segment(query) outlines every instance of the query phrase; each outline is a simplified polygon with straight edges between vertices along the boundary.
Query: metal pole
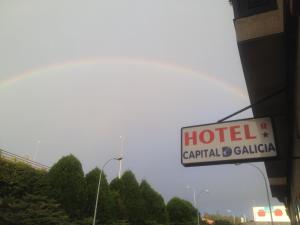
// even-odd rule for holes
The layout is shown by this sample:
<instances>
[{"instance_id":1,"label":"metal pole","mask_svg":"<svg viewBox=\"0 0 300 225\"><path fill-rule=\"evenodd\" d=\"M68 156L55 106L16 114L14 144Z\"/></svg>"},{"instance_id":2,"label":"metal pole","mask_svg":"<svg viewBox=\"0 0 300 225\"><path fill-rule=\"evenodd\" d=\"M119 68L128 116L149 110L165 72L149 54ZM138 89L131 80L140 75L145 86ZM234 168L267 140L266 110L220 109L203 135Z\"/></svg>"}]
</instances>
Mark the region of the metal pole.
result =
<instances>
[{"instance_id":1,"label":"metal pole","mask_svg":"<svg viewBox=\"0 0 300 225\"><path fill-rule=\"evenodd\" d=\"M195 189L194 191L194 195L195 203L195 207L197 210L197 225L200 225L199 216L199 208L197 207L196 196Z\"/></svg>"},{"instance_id":2,"label":"metal pole","mask_svg":"<svg viewBox=\"0 0 300 225\"><path fill-rule=\"evenodd\" d=\"M232 217L232 221L234 224L235 225L235 221L233 211L231 209L227 209L227 211L229 214L230 221Z\"/></svg>"},{"instance_id":3,"label":"metal pole","mask_svg":"<svg viewBox=\"0 0 300 225\"><path fill-rule=\"evenodd\" d=\"M99 195L100 185L102 174L103 168L100 172L99 180L97 192L96 200L94 212L93 223L93 225L95 225L97 211L98 199Z\"/></svg>"},{"instance_id":4,"label":"metal pole","mask_svg":"<svg viewBox=\"0 0 300 225\"><path fill-rule=\"evenodd\" d=\"M263 102L271 98L284 92L285 90L286 92L286 87L280 89L276 91L275 91L272 93L261 98L255 102L235 112L219 120L218 121L218 122L222 122L242 112L250 108L252 108L257 105L258 105Z\"/></svg>"},{"instance_id":5,"label":"metal pole","mask_svg":"<svg viewBox=\"0 0 300 225\"><path fill-rule=\"evenodd\" d=\"M204 190L200 191L198 195L202 194L203 193L207 193L210 191L207 189L202 189ZM200 221L200 210L198 210L198 225L199 225Z\"/></svg>"},{"instance_id":6,"label":"metal pole","mask_svg":"<svg viewBox=\"0 0 300 225\"><path fill-rule=\"evenodd\" d=\"M123 157L124 149L124 141L123 136L120 136L121 145L120 156L121 157ZM122 160L119 160L119 169L118 178L120 179L121 178L122 168Z\"/></svg>"},{"instance_id":7,"label":"metal pole","mask_svg":"<svg viewBox=\"0 0 300 225\"><path fill-rule=\"evenodd\" d=\"M197 210L197 225L201 225L199 223L199 211L197 206L196 197L196 191L194 187L193 189L193 196L194 206Z\"/></svg>"},{"instance_id":8,"label":"metal pole","mask_svg":"<svg viewBox=\"0 0 300 225\"><path fill-rule=\"evenodd\" d=\"M267 197L269 208L270 215L271 219L271 224L274 225L272 211L271 203L270 198L268 187L267 180L264 174L261 170L260 168L253 164L249 163L244 165L247 165L251 166L257 169L262 176L264 180L266 192L267 193ZM241 165L239 164L234 164L237 165Z\"/></svg>"},{"instance_id":9,"label":"metal pole","mask_svg":"<svg viewBox=\"0 0 300 225\"><path fill-rule=\"evenodd\" d=\"M193 197L194 207L196 208L197 207L196 198L196 192L194 188L193 189Z\"/></svg>"},{"instance_id":10,"label":"metal pole","mask_svg":"<svg viewBox=\"0 0 300 225\"><path fill-rule=\"evenodd\" d=\"M98 202L100 187L102 175L103 171L105 167L110 161L115 160L120 160L123 158L119 157L121 158L112 158L107 161L103 166L100 172L98 185L96 199L94 214L93 221L93 225L95 225L96 221L97 210Z\"/></svg>"},{"instance_id":11,"label":"metal pole","mask_svg":"<svg viewBox=\"0 0 300 225\"><path fill-rule=\"evenodd\" d=\"M200 225L199 218L199 211L197 207L196 198L196 191L194 187L191 187L188 185L185 187L189 189L191 188L193 191L193 205L195 209L196 207L197 211L197 224Z\"/></svg>"},{"instance_id":12,"label":"metal pole","mask_svg":"<svg viewBox=\"0 0 300 225\"><path fill-rule=\"evenodd\" d=\"M193 188L194 194L194 206L197 210L197 225L200 225L199 216L199 210L197 206L196 196L196 192L195 188Z\"/></svg>"},{"instance_id":13,"label":"metal pole","mask_svg":"<svg viewBox=\"0 0 300 225\"><path fill-rule=\"evenodd\" d=\"M194 187L193 189L193 196L194 206L197 210L197 225L200 225L199 218L199 211L197 206L196 197L196 191Z\"/></svg>"},{"instance_id":14,"label":"metal pole","mask_svg":"<svg viewBox=\"0 0 300 225\"><path fill-rule=\"evenodd\" d=\"M196 192L195 188L191 188L193 189L193 196L194 206L197 210L197 225L200 225L199 216L199 210L197 206L196 196Z\"/></svg>"},{"instance_id":15,"label":"metal pole","mask_svg":"<svg viewBox=\"0 0 300 225\"><path fill-rule=\"evenodd\" d=\"M261 170L260 168L253 164L250 163L246 165L249 165L257 169L260 173L264 179L266 191L267 192L267 196L269 208L269 210L271 218L271 224L274 225L272 211L271 203L270 198L268 187L267 180L264 174Z\"/></svg>"},{"instance_id":16,"label":"metal pole","mask_svg":"<svg viewBox=\"0 0 300 225\"><path fill-rule=\"evenodd\" d=\"M188 185L185 187L189 189L191 188L193 191L193 202L194 206L197 210L197 224L200 225L200 213L197 205L196 196L196 189L193 187L191 187ZM204 189L197 194L199 195L203 193L208 193L208 189Z\"/></svg>"}]
</instances>

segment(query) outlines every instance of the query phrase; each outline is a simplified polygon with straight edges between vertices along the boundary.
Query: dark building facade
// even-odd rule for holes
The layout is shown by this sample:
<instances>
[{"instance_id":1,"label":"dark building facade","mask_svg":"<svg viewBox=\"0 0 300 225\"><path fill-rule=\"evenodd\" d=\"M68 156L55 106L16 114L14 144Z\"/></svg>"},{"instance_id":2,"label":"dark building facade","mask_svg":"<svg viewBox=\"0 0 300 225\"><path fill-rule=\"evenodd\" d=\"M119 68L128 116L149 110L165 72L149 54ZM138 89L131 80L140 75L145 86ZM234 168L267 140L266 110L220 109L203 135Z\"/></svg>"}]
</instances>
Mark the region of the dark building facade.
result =
<instances>
[{"instance_id":1,"label":"dark building facade","mask_svg":"<svg viewBox=\"0 0 300 225\"><path fill-rule=\"evenodd\" d=\"M273 197L277 198L287 206L291 219L292 224L300 224L300 109L300 60L299 56L300 52L300 19L299 21L300 5L299 0L232 0L235 19L234 24L236 32L236 37L245 78L254 116L256 117L269 116L273 118L278 151L279 155L277 159L270 161L266 161L265 164Z\"/></svg>"}]
</instances>

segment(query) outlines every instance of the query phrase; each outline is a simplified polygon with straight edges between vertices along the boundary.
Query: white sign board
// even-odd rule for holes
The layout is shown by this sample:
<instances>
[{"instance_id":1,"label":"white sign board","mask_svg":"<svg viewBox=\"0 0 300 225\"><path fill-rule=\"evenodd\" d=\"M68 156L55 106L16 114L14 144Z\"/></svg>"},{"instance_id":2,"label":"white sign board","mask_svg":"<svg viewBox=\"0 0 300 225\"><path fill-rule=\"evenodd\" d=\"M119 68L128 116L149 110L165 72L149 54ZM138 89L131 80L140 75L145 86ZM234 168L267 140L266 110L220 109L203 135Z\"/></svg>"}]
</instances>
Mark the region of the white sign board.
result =
<instances>
[{"instance_id":1,"label":"white sign board","mask_svg":"<svg viewBox=\"0 0 300 225\"><path fill-rule=\"evenodd\" d=\"M264 118L249 119L204 125L181 128L181 161L184 166L189 166L213 164L236 163L243 161L255 161L267 158L276 157L277 153L271 118L266 117Z\"/></svg>"},{"instance_id":2,"label":"white sign board","mask_svg":"<svg viewBox=\"0 0 300 225\"><path fill-rule=\"evenodd\" d=\"M270 222L271 220L270 212L269 207L253 207L253 211L254 219L255 222ZM276 222L290 222L290 219L287 214L285 206L272 206L272 213L273 221Z\"/></svg>"}]
</instances>

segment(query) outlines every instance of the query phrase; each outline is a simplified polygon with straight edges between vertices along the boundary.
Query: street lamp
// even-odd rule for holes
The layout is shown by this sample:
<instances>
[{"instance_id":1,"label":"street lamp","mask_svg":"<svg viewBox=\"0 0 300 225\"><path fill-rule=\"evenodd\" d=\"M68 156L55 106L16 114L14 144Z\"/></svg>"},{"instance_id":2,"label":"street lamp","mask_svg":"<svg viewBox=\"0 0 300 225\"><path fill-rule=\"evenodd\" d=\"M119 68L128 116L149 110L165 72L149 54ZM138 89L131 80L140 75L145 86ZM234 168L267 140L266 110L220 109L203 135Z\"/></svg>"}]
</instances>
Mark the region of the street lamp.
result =
<instances>
[{"instance_id":1,"label":"street lamp","mask_svg":"<svg viewBox=\"0 0 300 225\"><path fill-rule=\"evenodd\" d=\"M193 204L196 209L196 191L194 187L190 187L188 184L186 187L188 189L192 189L193 191Z\"/></svg>"},{"instance_id":2,"label":"street lamp","mask_svg":"<svg viewBox=\"0 0 300 225\"><path fill-rule=\"evenodd\" d=\"M103 171L105 167L110 161L115 160L119 161L123 159L124 158L120 157L118 158L112 158L106 161L106 162L103 166L100 172L99 179L99 181L97 191L96 200L94 214L93 221L93 225L95 225L96 219L97 210L98 202L99 193L100 189L100 185Z\"/></svg>"},{"instance_id":3,"label":"street lamp","mask_svg":"<svg viewBox=\"0 0 300 225\"><path fill-rule=\"evenodd\" d=\"M199 211L197 206L196 195L196 189L194 187L190 187L188 184L186 187L188 189L192 189L193 191L193 204L194 206L197 210L197 215L198 225L200 224L199 217ZM208 189L204 189L202 190L197 194L199 195L203 193L208 193L209 191Z\"/></svg>"},{"instance_id":4,"label":"street lamp","mask_svg":"<svg viewBox=\"0 0 300 225\"><path fill-rule=\"evenodd\" d=\"M198 195L202 194L203 193L209 193L209 190L208 189L204 189L200 191Z\"/></svg>"},{"instance_id":5,"label":"street lamp","mask_svg":"<svg viewBox=\"0 0 300 225\"><path fill-rule=\"evenodd\" d=\"M124 150L124 139L121 135L120 138L121 144L120 157L123 158ZM122 168L122 160L119 160L119 171L118 176L119 180L121 178Z\"/></svg>"},{"instance_id":6,"label":"street lamp","mask_svg":"<svg viewBox=\"0 0 300 225\"><path fill-rule=\"evenodd\" d=\"M255 165L251 163L247 163L249 164L244 164L250 166L256 169L262 176L264 180L265 186L266 191L267 195L268 202L270 215L271 217L271 224L274 225L272 213L271 203L269 193L267 181L267 179L261 169ZM242 165L238 163L234 165L237 165L235 166Z\"/></svg>"},{"instance_id":7,"label":"street lamp","mask_svg":"<svg viewBox=\"0 0 300 225\"><path fill-rule=\"evenodd\" d=\"M233 224L235 225L235 214L231 211L233 210L227 209L227 211L228 213L233 216ZM233 214L231 214L231 213L232 213Z\"/></svg>"}]
</instances>

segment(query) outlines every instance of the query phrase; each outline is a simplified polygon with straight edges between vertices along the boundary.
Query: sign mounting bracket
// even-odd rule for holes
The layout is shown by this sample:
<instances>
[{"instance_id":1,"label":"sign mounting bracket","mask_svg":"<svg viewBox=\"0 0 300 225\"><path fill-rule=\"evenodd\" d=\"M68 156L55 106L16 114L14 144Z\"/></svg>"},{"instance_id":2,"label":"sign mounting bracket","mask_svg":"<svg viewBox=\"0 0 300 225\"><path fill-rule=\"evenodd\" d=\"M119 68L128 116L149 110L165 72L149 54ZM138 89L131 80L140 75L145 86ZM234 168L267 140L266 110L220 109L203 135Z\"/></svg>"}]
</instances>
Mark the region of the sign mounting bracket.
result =
<instances>
[{"instance_id":1,"label":"sign mounting bracket","mask_svg":"<svg viewBox=\"0 0 300 225\"><path fill-rule=\"evenodd\" d=\"M286 87L282 88L278 90L277 90L270 94L263 97L252 104L249 105L229 115L217 121L218 122L223 122L228 119L247 110L248 109L260 104L265 101L284 92L286 89Z\"/></svg>"}]
</instances>

